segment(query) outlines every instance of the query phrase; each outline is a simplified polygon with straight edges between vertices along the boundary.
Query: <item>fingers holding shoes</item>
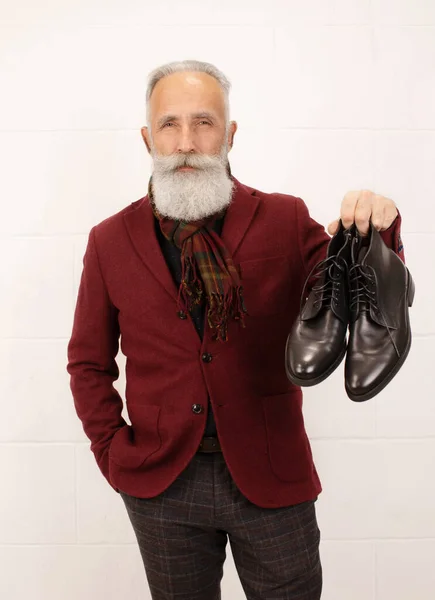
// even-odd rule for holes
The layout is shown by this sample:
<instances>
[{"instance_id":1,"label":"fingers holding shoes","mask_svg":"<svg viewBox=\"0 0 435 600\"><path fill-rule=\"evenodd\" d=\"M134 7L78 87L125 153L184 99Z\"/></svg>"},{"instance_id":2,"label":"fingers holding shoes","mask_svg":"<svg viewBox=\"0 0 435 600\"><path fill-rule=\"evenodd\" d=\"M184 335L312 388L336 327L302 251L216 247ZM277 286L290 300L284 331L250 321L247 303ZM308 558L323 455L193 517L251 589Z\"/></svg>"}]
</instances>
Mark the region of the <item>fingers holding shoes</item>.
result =
<instances>
[{"instance_id":1,"label":"fingers holding shoes","mask_svg":"<svg viewBox=\"0 0 435 600\"><path fill-rule=\"evenodd\" d=\"M349 228L355 222L358 232L364 237L368 235L371 222L378 231L382 231L387 229L391 226L398 214L397 208L393 200L368 190L360 190L356 191L349 191L344 197L341 206L340 217L345 229ZM328 230L332 236L338 228L338 221L334 221L329 225Z\"/></svg>"}]
</instances>

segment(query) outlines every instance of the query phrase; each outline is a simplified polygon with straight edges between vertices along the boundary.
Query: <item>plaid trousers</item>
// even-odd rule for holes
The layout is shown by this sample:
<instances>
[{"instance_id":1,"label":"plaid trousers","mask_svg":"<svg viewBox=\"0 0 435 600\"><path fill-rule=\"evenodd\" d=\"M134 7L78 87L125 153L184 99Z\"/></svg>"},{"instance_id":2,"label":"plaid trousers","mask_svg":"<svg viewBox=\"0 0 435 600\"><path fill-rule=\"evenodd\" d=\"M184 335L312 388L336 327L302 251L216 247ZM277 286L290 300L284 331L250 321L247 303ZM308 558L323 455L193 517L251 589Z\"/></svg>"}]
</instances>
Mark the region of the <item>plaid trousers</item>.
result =
<instances>
[{"instance_id":1,"label":"plaid trousers","mask_svg":"<svg viewBox=\"0 0 435 600\"><path fill-rule=\"evenodd\" d=\"M320 600L322 588L322 570L319 551L320 535L316 517L315 500L281 508L261 508L247 500L235 485L221 452L207 453L198 452L180 476L161 494L152 498L138 498L120 491L136 536L151 594L153 600L221 600L221 582L226 554L226 544L229 539L236 569L247 600Z\"/></svg>"}]
</instances>

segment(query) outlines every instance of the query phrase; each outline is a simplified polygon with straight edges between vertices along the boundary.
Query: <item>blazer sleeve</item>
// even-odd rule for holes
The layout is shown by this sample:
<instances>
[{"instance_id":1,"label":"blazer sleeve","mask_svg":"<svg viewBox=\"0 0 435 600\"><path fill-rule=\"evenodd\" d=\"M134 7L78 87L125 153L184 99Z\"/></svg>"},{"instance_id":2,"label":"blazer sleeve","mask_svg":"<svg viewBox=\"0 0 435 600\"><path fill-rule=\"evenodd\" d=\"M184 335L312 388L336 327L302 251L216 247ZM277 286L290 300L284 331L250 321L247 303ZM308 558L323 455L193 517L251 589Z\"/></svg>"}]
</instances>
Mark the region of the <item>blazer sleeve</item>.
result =
<instances>
[{"instance_id":1,"label":"blazer sleeve","mask_svg":"<svg viewBox=\"0 0 435 600\"><path fill-rule=\"evenodd\" d=\"M323 226L314 220L310 215L307 207L303 199L297 198L296 207L296 219L301 259L306 278L317 263L326 258L328 245L331 238ZM400 212L396 218L388 229L380 232L382 238L386 245L391 249L405 262L403 246L401 239L401 224L402 220Z\"/></svg>"},{"instance_id":2,"label":"blazer sleeve","mask_svg":"<svg viewBox=\"0 0 435 600\"><path fill-rule=\"evenodd\" d=\"M117 310L111 302L101 273L96 245L95 226L90 232L84 258L73 323L72 333L67 350L68 358L67 371L70 375L70 385L77 414L82 423L84 431L91 442L91 448L101 471L114 490L120 492L110 483L108 451L111 439L116 431L127 424L121 415L123 406L122 400L112 383L119 378L119 370L116 360L119 347L119 339L120 333L117 316Z\"/></svg>"}]
</instances>

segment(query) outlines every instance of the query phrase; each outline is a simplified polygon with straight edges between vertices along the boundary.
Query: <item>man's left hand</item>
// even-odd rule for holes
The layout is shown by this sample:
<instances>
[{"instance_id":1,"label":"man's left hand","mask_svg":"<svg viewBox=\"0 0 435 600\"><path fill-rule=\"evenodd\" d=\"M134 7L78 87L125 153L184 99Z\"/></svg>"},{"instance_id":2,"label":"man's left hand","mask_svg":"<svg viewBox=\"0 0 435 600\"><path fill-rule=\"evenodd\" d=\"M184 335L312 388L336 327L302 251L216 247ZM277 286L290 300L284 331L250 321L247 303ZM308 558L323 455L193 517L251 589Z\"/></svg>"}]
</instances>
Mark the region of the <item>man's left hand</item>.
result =
<instances>
[{"instance_id":1,"label":"man's left hand","mask_svg":"<svg viewBox=\"0 0 435 600\"><path fill-rule=\"evenodd\" d=\"M398 211L394 202L388 198L374 193L368 190L360 190L358 191L351 191L346 194L342 202L340 215L343 225L346 229L355 223L361 236L367 236L369 231L369 225L370 221L379 232L388 229L398 215ZM328 231L330 235L334 235L338 228L339 222L339 218L328 225Z\"/></svg>"}]
</instances>

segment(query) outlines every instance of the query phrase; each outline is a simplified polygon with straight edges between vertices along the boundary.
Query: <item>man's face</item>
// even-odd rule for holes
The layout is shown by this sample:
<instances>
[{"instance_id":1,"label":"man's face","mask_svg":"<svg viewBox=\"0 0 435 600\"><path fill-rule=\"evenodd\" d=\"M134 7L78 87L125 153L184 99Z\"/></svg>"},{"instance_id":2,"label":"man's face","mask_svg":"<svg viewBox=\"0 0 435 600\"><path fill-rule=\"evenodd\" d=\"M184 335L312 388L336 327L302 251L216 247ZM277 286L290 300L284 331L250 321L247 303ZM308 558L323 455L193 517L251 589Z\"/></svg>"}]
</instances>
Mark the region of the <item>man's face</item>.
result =
<instances>
[{"instance_id":1,"label":"man's face","mask_svg":"<svg viewBox=\"0 0 435 600\"><path fill-rule=\"evenodd\" d=\"M165 77L155 86L150 101L150 130L146 126L142 130L142 135L153 160L153 179L154 201L162 215L186 221L200 219L220 211L227 206L231 200L233 184L227 172L228 153L237 127L236 122L226 123L224 94L218 82L209 74L193 72L181 72Z\"/></svg>"},{"instance_id":2,"label":"man's face","mask_svg":"<svg viewBox=\"0 0 435 600\"><path fill-rule=\"evenodd\" d=\"M211 155L219 154L225 139L226 122L224 96L222 89L215 78L205 73L186 72L172 74L160 80L154 88L150 101L150 121L152 141L149 137L149 144L157 154L165 156L177 153L201 153Z\"/></svg>"}]
</instances>

